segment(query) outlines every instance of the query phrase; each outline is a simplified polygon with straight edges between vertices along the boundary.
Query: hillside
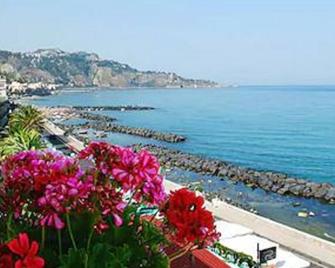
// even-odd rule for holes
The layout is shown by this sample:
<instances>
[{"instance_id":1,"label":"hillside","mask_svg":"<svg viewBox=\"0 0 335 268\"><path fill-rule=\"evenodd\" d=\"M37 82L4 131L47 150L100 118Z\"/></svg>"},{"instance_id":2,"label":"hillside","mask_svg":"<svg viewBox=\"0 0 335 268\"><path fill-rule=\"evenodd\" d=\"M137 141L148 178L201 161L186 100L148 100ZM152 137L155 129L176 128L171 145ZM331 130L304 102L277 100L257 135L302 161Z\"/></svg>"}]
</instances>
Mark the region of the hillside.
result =
<instances>
[{"instance_id":1,"label":"hillside","mask_svg":"<svg viewBox=\"0 0 335 268\"><path fill-rule=\"evenodd\" d=\"M61 84L65 86L88 87L86 86L105 87L213 87L217 85L215 82L204 80L186 79L174 73L147 71L140 71L127 65L111 60L106 60L100 59L98 55L94 53L78 52L70 53L57 49L39 49L34 52L18 53L0 50L0 75L5 75L8 81L16 81L32 83L37 82L56 84Z\"/></svg>"}]
</instances>

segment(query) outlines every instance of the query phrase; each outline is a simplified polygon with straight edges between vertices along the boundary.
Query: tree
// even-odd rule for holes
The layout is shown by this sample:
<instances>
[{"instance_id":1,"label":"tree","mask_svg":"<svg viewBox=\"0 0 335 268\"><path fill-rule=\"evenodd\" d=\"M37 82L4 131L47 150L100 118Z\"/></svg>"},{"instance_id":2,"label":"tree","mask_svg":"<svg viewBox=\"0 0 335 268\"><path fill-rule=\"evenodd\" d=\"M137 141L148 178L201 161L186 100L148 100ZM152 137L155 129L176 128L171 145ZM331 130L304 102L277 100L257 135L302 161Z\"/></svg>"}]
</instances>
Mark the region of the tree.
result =
<instances>
[{"instance_id":1,"label":"tree","mask_svg":"<svg viewBox=\"0 0 335 268\"><path fill-rule=\"evenodd\" d=\"M9 155L22 151L29 150L41 149L45 147L41 139L40 133L33 129L29 130L25 129L15 129L17 130L11 132L8 136L0 140L0 159L2 159Z\"/></svg>"},{"instance_id":2,"label":"tree","mask_svg":"<svg viewBox=\"0 0 335 268\"><path fill-rule=\"evenodd\" d=\"M9 124L10 132L18 130L35 130L40 131L44 121L44 118L42 112L30 105L28 106L20 106L17 110L12 113L9 119Z\"/></svg>"},{"instance_id":3,"label":"tree","mask_svg":"<svg viewBox=\"0 0 335 268\"><path fill-rule=\"evenodd\" d=\"M40 133L44 118L41 112L37 109L31 106L21 106L11 114L9 120L9 130L7 134L0 142L0 159L4 158L9 155L16 153L16 152L34 149L41 149L45 147L41 139Z\"/></svg>"}]
</instances>

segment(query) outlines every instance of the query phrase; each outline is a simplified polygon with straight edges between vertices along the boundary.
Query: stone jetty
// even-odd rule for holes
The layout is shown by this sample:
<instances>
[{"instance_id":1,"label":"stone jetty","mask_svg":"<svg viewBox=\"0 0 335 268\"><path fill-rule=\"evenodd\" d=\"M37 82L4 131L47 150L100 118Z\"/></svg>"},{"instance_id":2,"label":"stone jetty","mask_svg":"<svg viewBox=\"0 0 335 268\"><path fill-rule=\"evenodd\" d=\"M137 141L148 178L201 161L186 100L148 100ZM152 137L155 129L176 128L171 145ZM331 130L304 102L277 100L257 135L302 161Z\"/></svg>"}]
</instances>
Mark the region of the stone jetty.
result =
<instances>
[{"instance_id":1,"label":"stone jetty","mask_svg":"<svg viewBox=\"0 0 335 268\"><path fill-rule=\"evenodd\" d=\"M84 119L99 122L109 122L116 121L116 118L115 118L101 114L91 112L83 110L77 110L73 108L69 107L62 107L58 106L60 107L39 107L40 111L44 114L46 118L48 118L52 120L62 120L75 119L73 118L80 119Z\"/></svg>"},{"instance_id":2,"label":"stone jetty","mask_svg":"<svg viewBox=\"0 0 335 268\"><path fill-rule=\"evenodd\" d=\"M274 192L283 195L290 195L309 198L315 198L333 204L335 203L335 186L328 183L319 183L308 181L308 180L291 177L286 174L269 171L259 171L247 168L243 168L224 161L204 158L199 156L167 148L154 145L149 145L137 144L132 147L137 150L144 148L149 150L158 157L159 160L163 165L177 167L186 170L204 174L213 175L225 179L227 178L237 182L243 182L248 186L254 188L258 187L266 191Z\"/></svg>"},{"instance_id":3,"label":"stone jetty","mask_svg":"<svg viewBox=\"0 0 335 268\"><path fill-rule=\"evenodd\" d=\"M87 122L83 124L73 125L70 127L65 125L61 125L62 128L66 128L69 131L73 132L74 129L78 128L91 129L99 131L108 132L113 132L132 135L139 136L152 139L163 141L171 143L176 143L185 141L186 137L179 135L171 133L165 133L145 128L132 127L111 123L98 121L97 123Z\"/></svg>"},{"instance_id":4,"label":"stone jetty","mask_svg":"<svg viewBox=\"0 0 335 268\"><path fill-rule=\"evenodd\" d=\"M56 108L71 108L77 110L96 111L136 111L153 110L156 108L147 106L130 105L121 105L117 106L53 106Z\"/></svg>"},{"instance_id":5,"label":"stone jetty","mask_svg":"<svg viewBox=\"0 0 335 268\"><path fill-rule=\"evenodd\" d=\"M88 112L79 112L78 117L84 119L93 121L104 122L110 122L115 121L118 119L107 116L99 114Z\"/></svg>"}]
</instances>

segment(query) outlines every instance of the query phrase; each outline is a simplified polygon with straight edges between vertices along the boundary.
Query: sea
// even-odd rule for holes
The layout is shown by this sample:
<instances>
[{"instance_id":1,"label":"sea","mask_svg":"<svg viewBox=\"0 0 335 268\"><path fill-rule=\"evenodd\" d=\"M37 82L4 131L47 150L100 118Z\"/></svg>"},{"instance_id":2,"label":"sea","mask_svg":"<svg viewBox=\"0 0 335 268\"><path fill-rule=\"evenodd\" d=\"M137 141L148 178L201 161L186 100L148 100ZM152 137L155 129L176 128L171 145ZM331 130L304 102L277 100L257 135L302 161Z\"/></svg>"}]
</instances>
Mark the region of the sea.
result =
<instances>
[{"instance_id":1,"label":"sea","mask_svg":"<svg viewBox=\"0 0 335 268\"><path fill-rule=\"evenodd\" d=\"M40 106L75 105L95 106L114 105L137 105L154 107L156 110L136 111L100 111L99 113L117 118L119 124L148 128L164 132L170 132L186 136L187 140L183 143L171 144L123 134L109 134L107 140L115 144L128 145L136 143L152 143L212 158L225 160L238 165L255 169L283 172L293 176L319 182L335 183L335 86L242 86L234 87L203 89L130 88L126 89L93 88L77 89L65 89L54 95L32 99L27 102ZM167 175L179 182L187 181L194 182L200 179L206 182L206 190L221 190L232 199L240 203L256 209L259 214L294 227L317 235L323 238L335 241L335 205L324 204L316 200L281 196L258 189L253 190L243 185L236 184L197 174L176 170ZM297 217L300 211L307 211L308 217Z\"/></svg>"}]
</instances>

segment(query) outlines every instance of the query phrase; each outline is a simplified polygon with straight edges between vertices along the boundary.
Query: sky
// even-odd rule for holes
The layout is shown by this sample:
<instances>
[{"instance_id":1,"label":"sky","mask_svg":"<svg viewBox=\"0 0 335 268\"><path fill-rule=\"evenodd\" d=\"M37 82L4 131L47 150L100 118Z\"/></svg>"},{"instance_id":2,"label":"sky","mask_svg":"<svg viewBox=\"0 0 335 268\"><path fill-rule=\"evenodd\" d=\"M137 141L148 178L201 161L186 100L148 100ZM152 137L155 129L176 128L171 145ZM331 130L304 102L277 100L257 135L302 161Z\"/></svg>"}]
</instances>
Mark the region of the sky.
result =
<instances>
[{"instance_id":1,"label":"sky","mask_svg":"<svg viewBox=\"0 0 335 268\"><path fill-rule=\"evenodd\" d=\"M335 84L335 0L118 0L0 0L0 49L15 51L31 51L41 48L59 48L66 51L81 51L95 52L103 58L111 59L126 63L138 69L175 72L185 77L210 79L224 84L252 84L256 85L295 84Z\"/></svg>"}]
</instances>

